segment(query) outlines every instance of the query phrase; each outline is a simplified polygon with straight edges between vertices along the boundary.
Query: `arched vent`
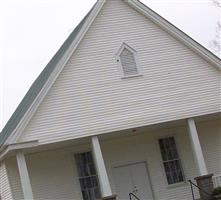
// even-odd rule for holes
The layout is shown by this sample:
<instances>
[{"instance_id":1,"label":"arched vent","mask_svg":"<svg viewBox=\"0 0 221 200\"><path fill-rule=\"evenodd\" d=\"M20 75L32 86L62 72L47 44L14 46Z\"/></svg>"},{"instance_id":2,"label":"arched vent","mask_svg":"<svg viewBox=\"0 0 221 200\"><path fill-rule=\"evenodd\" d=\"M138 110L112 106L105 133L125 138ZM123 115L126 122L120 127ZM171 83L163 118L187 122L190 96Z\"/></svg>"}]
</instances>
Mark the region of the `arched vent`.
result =
<instances>
[{"instance_id":1,"label":"arched vent","mask_svg":"<svg viewBox=\"0 0 221 200\"><path fill-rule=\"evenodd\" d=\"M137 69L135 57L133 52L132 52L126 48L124 48L121 53L120 55L120 59L124 75L125 76L130 76L138 74L138 70Z\"/></svg>"},{"instance_id":2,"label":"arched vent","mask_svg":"<svg viewBox=\"0 0 221 200\"><path fill-rule=\"evenodd\" d=\"M116 55L117 55L117 61L119 64L120 70L122 73L122 78L132 77L141 75L138 66L137 52L135 50L125 43L122 43L122 44Z\"/></svg>"}]
</instances>

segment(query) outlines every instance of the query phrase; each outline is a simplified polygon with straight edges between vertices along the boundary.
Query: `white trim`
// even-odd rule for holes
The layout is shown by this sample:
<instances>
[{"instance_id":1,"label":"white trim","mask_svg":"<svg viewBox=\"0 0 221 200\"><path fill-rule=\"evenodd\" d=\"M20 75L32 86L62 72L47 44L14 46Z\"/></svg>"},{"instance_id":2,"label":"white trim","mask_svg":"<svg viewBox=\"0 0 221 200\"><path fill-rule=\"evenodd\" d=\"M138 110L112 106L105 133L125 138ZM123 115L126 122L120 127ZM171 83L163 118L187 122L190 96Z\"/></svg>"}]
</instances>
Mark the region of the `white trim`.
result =
<instances>
[{"instance_id":1,"label":"white trim","mask_svg":"<svg viewBox=\"0 0 221 200\"><path fill-rule=\"evenodd\" d=\"M92 147L93 157L94 161L97 171L100 187L102 197L106 197L114 195L112 193L112 192L109 180L106 169L101 150L99 140L97 136L93 136L91 139Z\"/></svg>"},{"instance_id":2,"label":"white trim","mask_svg":"<svg viewBox=\"0 0 221 200\"><path fill-rule=\"evenodd\" d=\"M12 150L16 150L28 148L35 147L39 145L39 144L38 140L34 140L32 141L23 142L17 143L12 143L8 145L9 149Z\"/></svg>"},{"instance_id":3,"label":"white trim","mask_svg":"<svg viewBox=\"0 0 221 200\"><path fill-rule=\"evenodd\" d=\"M140 76L144 75L142 73L141 67L140 67L138 58L137 51L127 44L128 43L123 42L122 43L116 54L116 60L118 64L119 69L121 76L122 79L134 77ZM136 65L137 70L137 74L125 76L124 71L123 73L123 68L120 57L121 52L126 48L129 51L133 53Z\"/></svg>"},{"instance_id":4,"label":"white trim","mask_svg":"<svg viewBox=\"0 0 221 200\"><path fill-rule=\"evenodd\" d=\"M100 11L106 1L107 0L99 0L96 5L91 12L86 21L79 32L74 40L58 63L54 70L49 77L47 81L33 102L29 108L26 112L26 114L24 115L19 123L12 133L6 141L5 144L17 142L15 141L20 137L23 132L23 131L36 111L38 107L50 89L64 67L67 62L78 46L81 41L84 37L89 28Z\"/></svg>"},{"instance_id":5,"label":"white trim","mask_svg":"<svg viewBox=\"0 0 221 200\"><path fill-rule=\"evenodd\" d=\"M122 42L122 43L116 54L116 56L119 56L121 52L122 52L124 48L126 48L130 51L131 51L136 54L137 52L137 51L125 42Z\"/></svg>"},{"instance_id":6,"label":"white trim","mask_svg":"<svg viewBox=\"0 0 221 200\"><path fill-rule=\"evenodd\" d=\"M209 62L219 70L221 71L221 60L217 57L204 48L192 39L177 28L176 27L172 25L159 15L154 12L146 6L144 5L140 2L136 0L126 0L125 2L127 3L145 16L150 19L155 23L161 27L162 29L166 31L170 34L175 37L201 56L206 60Z\"/></svg>"},{"instance_id":7,"label":"white trim","mask_svg":"<svg viewBox=\"0 0 221 200\"><path fill-rule=\"evenodd\" d=\"M32 141L17 143L8 144L6 147L5 145L5 147L0 153L0 161L4 159L7 155L10 152L14 150L26 149L27 148L35 147L39 145L38 140L34 140Z\"/></svg>"},{"instance_id":8,"label":"white trim","mask_svg":"<svg viewBox=\"0 0 221 200\"><path fill-rule=\"evenodd\" d=\"M29 200L33 199L33 196L32 189L29 176L27 167L25 157L23 153L24 152L18 151L16 155L16 157L18 168L19 173L21 182L22 189L24 197L25 200Z\"/></svg>"},{"instance_id":9,"label":"white trim","mask_svg":"<svg viewBox=\"0 0 221 200\"><path fill-rule=\"evenodd\" d=\"M194 119L192 118L188 119L187 118L188 130L191 141L193 151L195 159L199 172L200 176L209 174L208 173L206 166L205 161L201 147L197 131Z\"/></svg>"}]
</instances>

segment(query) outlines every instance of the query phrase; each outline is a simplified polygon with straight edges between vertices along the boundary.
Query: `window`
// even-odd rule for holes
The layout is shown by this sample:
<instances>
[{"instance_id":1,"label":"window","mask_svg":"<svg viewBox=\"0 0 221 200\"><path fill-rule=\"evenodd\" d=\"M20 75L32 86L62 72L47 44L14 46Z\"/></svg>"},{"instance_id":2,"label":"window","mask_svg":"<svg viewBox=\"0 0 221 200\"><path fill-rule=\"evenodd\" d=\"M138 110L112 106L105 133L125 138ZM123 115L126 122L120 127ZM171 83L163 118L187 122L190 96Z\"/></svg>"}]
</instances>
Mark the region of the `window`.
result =
<instances>
[{"instance_id":1,"label":"window","mask_svg":"<svg viewBox=\"0 0 221 200\"><path fill-rule=\"evenodd\" d=\"M185 181L184 180L181 164L178 154L176 146L174 137L166 137L168 138L159 139L159 144L162 158L168 184L173 184L181 182Z\"/></svg>"},{"instance_id":2,"label":"window","mask_svg":"<svg viewBox=\"0 0 221 200\"><path fill-rule=\"evenodd\" d=\"M121 68L123 78L124 77L131 77L136 76L140 74L138 70L137 60L136 55L136 51L134 50L130 47L127 44L123 43L120 48L117 54L117 60Z\"/></svg>"},{"instance_id":3,"label":"window","mask_svg":"<svg viewBox=\"0 0 221 200\"><path fill-rule=\"evenodd\" d=\"M98 180L91 152L84 152L86 153L76 154L75 157L79 178L80 185L82 194L84 200L96 200L101 198L99 187Z\"/></svg>"}]
</instances>

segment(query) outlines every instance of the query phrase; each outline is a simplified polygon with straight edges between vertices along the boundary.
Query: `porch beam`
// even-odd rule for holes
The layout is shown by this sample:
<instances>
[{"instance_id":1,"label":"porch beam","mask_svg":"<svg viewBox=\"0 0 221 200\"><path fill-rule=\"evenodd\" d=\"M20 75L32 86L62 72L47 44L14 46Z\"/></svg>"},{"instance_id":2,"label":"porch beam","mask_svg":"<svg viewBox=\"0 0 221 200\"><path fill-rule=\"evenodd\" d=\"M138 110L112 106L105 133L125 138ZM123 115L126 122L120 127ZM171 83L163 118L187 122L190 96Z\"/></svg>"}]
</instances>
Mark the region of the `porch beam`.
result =
<instances>
[{"instance_id":1,"label":"porch beam","mask_svg":"<svg viewBox=\"0 0 221 200\"><path fill-rule=\"evenodd\" d=\"M100 184L101 194L103 198L113 196L111 189L111 188L107 173L101 150L99 140L97 136L93 136L91 139L92 143L92 148L93 156L95 164L97 171L99 182Z\"/></svg>"},{"instance_id":2,"label":"porch beam","mask_svg":"<svg viewBox=\"0 0 221 200\"><path fill-rule=\"evenodd\" d=\"M188 118L187 121L188 126L189 134L191 141L193 151L195 159L200 175L200 176L207 175L208 173L206 166L205 161L202 150L198 135L196 126L195 122L193 118Z\"/></svg>"},{"instance_id":3,"label":"porch beam","mask_svg":"<svg viewBox=\"0 0 221 200\"><path fill-rule=\"evenodd\" d=\"M31 185L29 176L26 162L24 154L22 151L17 151L16 156L16 157L18 168L19 173L21 182L22 189L24 197L25 200L32 200L33 198L32 188Z\"/></svg>"}]
</instances>

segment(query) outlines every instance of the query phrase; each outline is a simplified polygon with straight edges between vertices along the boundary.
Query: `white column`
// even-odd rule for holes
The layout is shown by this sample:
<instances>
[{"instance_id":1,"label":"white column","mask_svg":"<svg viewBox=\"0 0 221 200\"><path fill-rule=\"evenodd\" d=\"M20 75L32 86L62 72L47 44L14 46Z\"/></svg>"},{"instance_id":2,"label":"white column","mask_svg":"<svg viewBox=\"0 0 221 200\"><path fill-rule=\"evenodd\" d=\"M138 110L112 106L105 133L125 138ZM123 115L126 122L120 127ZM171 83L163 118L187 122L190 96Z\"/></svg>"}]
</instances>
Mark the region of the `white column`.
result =
<instances>
[{"instance_id":1,"label":"white column","mask_svg":"<svg viewBox=\"0 0 221 200\"><path fill-rule=\"evenodd\" d=\"M194 154L197 166L199 170L200 176L208 174L206 166L205 161L202 150L199 139L195 123L194 119L190 118L191 119L187 119L188 126L190 138L191 139L192 147Z\"/></svg>"},{"instance_id":2,"label":"white column","mask_svg":"<svg viewBox=\"0 0 221 200\"><path fill-rule=\"evenodd\" d=\"M29 200L33 199L32 188L30 182L30 180L27 167L25 157L23 153L24 152L18 151L16 155L17 163L20 177L22 189L24 197L25 200Z\"/></svg>"},{"instance_id":3,"label":"white column","mask_svg":"<svg viewBox=\"0 0 221 200\"><path fill-rule=\"evenodd\" d=\"M99 140L97 136L93 136L92 139L92 147L94 160L97 171L98 176L100 185L101 193L102 197L106 197L111 196L113 195L111 190L110 183L108 178L106 169L101 150Z\"/></svg>"}]
</instances>

